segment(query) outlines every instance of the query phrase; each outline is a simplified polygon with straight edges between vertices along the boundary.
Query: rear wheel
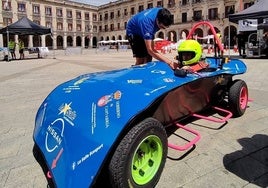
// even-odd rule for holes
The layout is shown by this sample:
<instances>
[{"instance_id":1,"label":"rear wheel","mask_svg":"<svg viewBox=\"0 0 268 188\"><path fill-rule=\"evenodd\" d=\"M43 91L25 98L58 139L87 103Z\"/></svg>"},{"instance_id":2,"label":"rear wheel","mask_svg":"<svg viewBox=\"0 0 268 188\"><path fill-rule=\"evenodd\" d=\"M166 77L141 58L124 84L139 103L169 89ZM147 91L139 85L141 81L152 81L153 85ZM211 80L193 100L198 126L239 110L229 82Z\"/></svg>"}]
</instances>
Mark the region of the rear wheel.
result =
<instances>
[{"instance_id":1,"label":"rear wheel","mask_svg":"<svg viewBox=\"0 0 268 188\"><path fill-rule=\"evenodd\" d=\"M248 101L248 89L246 83L242 80L235 80L229 89L228 100L229 105L234 117L238 117L242 116L245 112L247 107Z\"/></svg>"},{"instance_id":2,"label":"rear wheel","mask_svg":"<svg viewBox=\"0 0 268 188\"><path fill-rule=\"evenodd\" d=\"M167 153L167 137L166 132L164 128L160 122L152 118L148 118L132 128L125 136L117 147L109 165L109 174L112 186L115 187L127 188L125 187L149 188L154 187L157 183L163 170L166 159Z\"/></svg>"}]
</instances>

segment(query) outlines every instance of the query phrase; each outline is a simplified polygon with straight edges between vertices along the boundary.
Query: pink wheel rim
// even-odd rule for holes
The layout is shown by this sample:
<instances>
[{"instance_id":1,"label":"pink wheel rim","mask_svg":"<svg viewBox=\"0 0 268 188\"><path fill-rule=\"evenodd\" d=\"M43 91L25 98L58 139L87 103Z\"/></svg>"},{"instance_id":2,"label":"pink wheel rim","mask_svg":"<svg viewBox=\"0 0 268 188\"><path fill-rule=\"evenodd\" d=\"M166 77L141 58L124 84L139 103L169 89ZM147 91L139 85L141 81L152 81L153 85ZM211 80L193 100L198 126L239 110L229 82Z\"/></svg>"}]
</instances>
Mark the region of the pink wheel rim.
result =
<instances>
[{"instance_id":1,"label":"pink wheel rim","mask_svg":"<svg viewBox=\"0 0 268 188\"><path fill-rule=\"evenodd\" d=\"M245 109L247 106L248 100L248 96L247 89L244 87L242 87L240 93L240 107L241 109Z\"/></svg>"}]
</instances>

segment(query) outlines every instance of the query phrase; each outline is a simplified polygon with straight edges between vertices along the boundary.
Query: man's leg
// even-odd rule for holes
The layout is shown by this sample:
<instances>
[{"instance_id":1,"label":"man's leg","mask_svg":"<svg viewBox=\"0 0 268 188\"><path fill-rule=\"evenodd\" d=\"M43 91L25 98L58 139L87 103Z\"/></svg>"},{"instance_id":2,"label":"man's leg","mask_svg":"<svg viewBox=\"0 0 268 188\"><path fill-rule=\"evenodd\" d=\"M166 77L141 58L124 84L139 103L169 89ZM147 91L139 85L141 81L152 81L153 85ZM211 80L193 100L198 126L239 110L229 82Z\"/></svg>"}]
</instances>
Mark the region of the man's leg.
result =
<instances>
[{"instance_id":1,"label":"man's leg","mask_svg":"<svg viewBox=\"0 0 268 188\"><path fill-rule=\"evenodd\" d=\"M135 65L138 65L143 64L148 62L147 59L148 54L147 51L144 40L142 37L138 36L134 35L136 36L129 36L128 39L130 43L131 48L133 53L133 57L137 58L136 59L136 61Z\"/></svg>"},{"instance_id":2,"label":"man's leg","mask_svg":"<svg viewBox=\"0 0 268 188\"><path fill-rule=\"evenodd\" d=\"M145 63L153 61L152 60L152 56L148 55L145 59Z\"/></svg>"},{"instance_id":3,"label":"man's leg","mask_svg":"<svg viewBox=\"0 0 268 188\"><path fill-rule=\"evenodd\" d=\"M140 58L136 57L136 61L135 65L139 65L144 64L146 60L144 58Z\"/></svg>"},{"instance_id":4,"label":"man's leg","mask_svg":"<svg viewBox=\"0 0 268 188\"><path fill-rule=\"evenodd\" d=\"M241 46L238 46L238 47L239 56L243 55L241 53Z\"/></svg>"}]
</instances>

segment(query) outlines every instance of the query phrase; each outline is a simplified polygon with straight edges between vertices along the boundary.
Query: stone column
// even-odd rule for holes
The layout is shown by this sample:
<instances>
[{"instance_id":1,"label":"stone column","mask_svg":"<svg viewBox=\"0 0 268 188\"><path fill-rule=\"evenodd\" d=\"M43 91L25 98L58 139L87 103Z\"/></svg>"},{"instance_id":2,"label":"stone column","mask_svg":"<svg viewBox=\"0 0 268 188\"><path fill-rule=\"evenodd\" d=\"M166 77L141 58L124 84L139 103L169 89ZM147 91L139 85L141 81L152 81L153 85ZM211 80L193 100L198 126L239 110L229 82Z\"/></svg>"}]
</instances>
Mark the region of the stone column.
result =
<instances>
[{"instance_id":1,"label":"stone column","mask_svg":"<svg viewBox=\"0 0 268 188\"><path fill-rule=\"evenodd\" d=\"M64 33L63 40L63 49L66 49L67 47L67 35L68 34Z\"/></svg>"},{"instance_id":2,"label":"stone column","mask_svg":"<svg viewBox=\"0 0 268 188\"><path fill-rule=\"evenodd\" d=\"M33 36L31 35L29 35L28 42L28 47L31 48L33 47Z\"/></svg>"}]
</instances>

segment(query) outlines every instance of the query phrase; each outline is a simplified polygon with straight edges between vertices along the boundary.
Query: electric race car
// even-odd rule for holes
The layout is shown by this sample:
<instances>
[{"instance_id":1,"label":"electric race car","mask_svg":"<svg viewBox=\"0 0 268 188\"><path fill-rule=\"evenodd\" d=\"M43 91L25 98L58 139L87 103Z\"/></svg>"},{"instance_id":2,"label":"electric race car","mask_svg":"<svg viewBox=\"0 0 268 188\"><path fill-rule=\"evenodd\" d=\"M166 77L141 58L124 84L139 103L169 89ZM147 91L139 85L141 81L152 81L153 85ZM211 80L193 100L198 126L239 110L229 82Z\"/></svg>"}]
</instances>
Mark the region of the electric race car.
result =
<instances>
[{"instance_id":1,"label":"electric race car","mask_svg":"<svg viewBox=\"0 0 268 188\"><path fill-rule=\"evenodd\" d=\"M210 57L205 59L205 66L199 64L199 69L191 69L192 62L188 63L190 69L178 69L174 71L165 62L151 62L147 64L111 71L85 74L64 83L55 88L42 103L37 113L33 135L34 145L33 154L45 172L50 187L67 188L80 187L78 188L100 187L105 183L112 187L127 187L150 188L155 186L158 182L166 161L168 147L182 152L194 146L200 138L200 133L181 124L182 120L191 117L201 118L216 122L226 122L229 118L242 116L247 108L248 98L248 89L245 81L238 79L233 79L234 75L244 74L248 68L241 60ZM179 129L187 131L195 135L194 139L183 145L174 144L169 142L166 129L172 125ZM222 118L218 118L202 115L202 111L209 109L225 114ZM209 25L215 35L215 30Z\"/></svg>"}]
</instances>

